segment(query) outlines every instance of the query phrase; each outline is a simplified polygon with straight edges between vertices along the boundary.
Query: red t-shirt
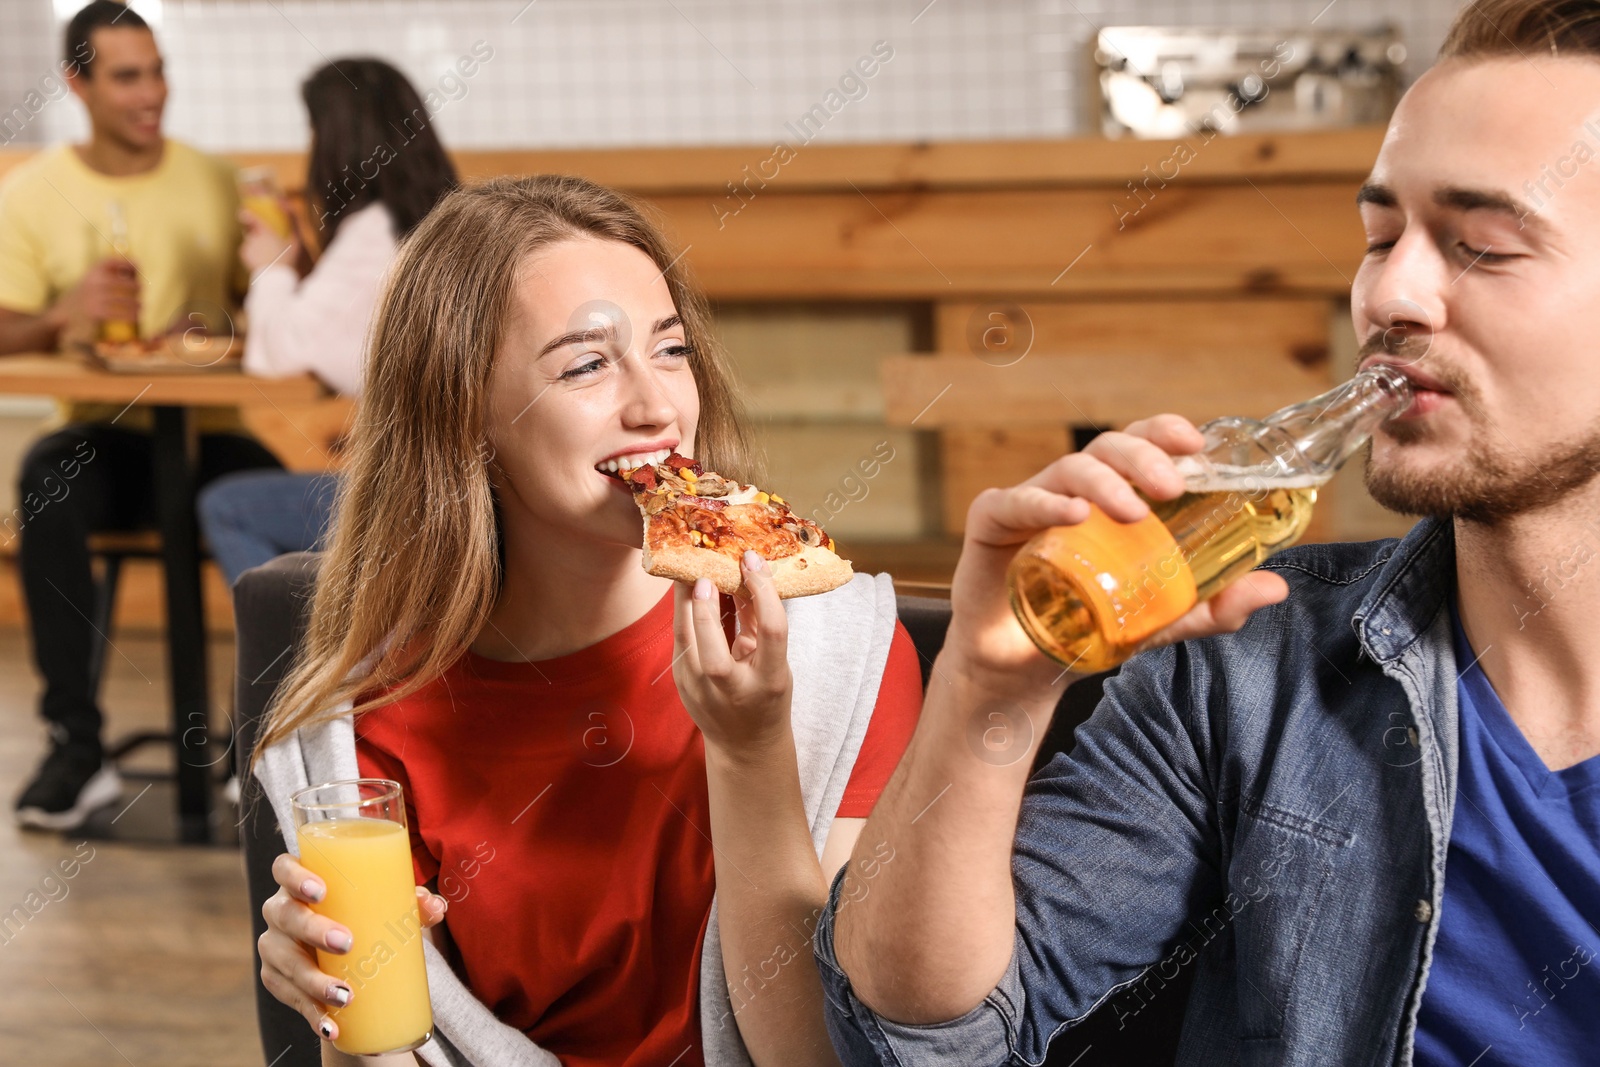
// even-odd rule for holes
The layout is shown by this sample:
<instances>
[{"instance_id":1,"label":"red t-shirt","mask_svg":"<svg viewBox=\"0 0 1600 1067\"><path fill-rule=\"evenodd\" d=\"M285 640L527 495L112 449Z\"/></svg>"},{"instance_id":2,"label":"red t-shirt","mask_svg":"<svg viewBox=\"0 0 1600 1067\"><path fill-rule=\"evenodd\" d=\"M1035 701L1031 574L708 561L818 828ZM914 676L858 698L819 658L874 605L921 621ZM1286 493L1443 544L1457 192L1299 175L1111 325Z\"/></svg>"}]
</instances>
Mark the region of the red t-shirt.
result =
<instances>
[{"instance_id":1,"label":"red t-shirt","mask_svg":"<svg viewBox=\"0 0 1600 1067\"><path fill-rule=\"evenodd\" d=\"M360 716L356 732L360 773L403 784L417 882L438 881L438 892L450 901L447 923L465 983L499 1018L573 1066L703 1064L699 1017L699 960L714 884L703 740L680 700L671 673L673 599L669 592L648 614L600 643L557 659L526 663L495 662L469 652L440 678L409 698ZM921 708L921 681L915 648L898 623L872 718L837 815L866 818L905 748Z\"/></svg>"}]
</instances>

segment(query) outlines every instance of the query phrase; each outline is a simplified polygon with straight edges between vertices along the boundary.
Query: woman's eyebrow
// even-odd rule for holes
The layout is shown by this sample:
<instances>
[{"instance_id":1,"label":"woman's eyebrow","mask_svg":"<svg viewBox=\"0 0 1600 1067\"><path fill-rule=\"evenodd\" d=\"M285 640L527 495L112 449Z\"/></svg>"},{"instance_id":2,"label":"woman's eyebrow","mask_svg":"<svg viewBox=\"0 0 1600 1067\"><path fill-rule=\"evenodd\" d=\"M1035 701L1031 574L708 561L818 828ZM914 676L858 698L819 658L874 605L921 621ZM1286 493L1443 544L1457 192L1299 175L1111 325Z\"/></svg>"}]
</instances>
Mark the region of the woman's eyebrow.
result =
<instances>
[{"instance_id":1,"label":"woman's eyebrow","mask_svg":"<svg viewBox=\"0 0 1600 1067\"><path fill-rule=\"evenodd\" d=\"M613 341L618 337L615 323L609 323L605 326L592 327L586 330L568 332L553 339L544 345L534 358L540 358L556 350L567 346L602 341ZM658 334L683 324L679 314L673 314L657 321L652 328L652 334Z\"/></svg>"},{"instance_id":2,"label":"woman's eyebrow","mask_svg":"<svg viewBox=\"0 0 1600 1067\"><path fill-rule=\"evenodd\" d=\"M542 347L535 358L540 358L556 350L570 345L615 340L617 334L615 323L594 327L584 330L568 332L553 339Z\"/></svg>"}]
</instances>

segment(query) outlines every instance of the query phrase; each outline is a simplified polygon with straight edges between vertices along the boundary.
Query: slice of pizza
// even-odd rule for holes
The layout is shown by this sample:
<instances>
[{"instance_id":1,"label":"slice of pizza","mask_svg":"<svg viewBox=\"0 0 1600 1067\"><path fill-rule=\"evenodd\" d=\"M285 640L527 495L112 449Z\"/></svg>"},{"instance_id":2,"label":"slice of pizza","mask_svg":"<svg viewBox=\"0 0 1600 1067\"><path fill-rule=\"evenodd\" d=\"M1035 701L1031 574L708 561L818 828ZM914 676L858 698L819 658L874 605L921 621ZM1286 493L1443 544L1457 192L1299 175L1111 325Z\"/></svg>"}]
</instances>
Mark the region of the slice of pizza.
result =
<instances>
[{"instance_id":1,"label":"slice of pizza","mask_svg":"<svg viewBox=\"0 0 1600 1067\"><path fill-rule=\"evenodd\" d=\"M768 562L779 597L787 598L822 593L846 584L854 574L849 563L834 552L834 542L818 524L795 514L780 497L704 470L698 463L674 452L661 462L628 470L626 478L644 518L644 569L652 574L688 583L705 576L723 593L732 594L744 585L740 562L745 551L752 550Z\"/></svg>"}]
</instances>

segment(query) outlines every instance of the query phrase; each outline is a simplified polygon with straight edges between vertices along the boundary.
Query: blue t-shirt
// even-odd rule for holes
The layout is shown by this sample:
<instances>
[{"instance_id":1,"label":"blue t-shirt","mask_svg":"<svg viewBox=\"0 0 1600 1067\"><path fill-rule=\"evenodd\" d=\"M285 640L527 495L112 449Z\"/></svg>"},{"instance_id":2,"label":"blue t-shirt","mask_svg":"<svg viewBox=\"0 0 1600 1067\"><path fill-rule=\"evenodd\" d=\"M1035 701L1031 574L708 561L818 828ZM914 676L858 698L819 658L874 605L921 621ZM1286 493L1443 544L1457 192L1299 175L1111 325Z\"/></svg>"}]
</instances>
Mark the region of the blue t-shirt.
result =
<instances>
[{"instance_id":1,"label":"blue t-shirt","mask_svg":"<svg viewBox=\"0 0 1600 1067\"><path fill-rule=\"evenodd\" d=\"M1600 788L1600 756L1555 773L1547 768L1502 704L1468 644L1457 618L1454 623L1460 710L1459 777L1437 940L1418 1019L1414 1059L1418 1067L1590 1064L1600 1062Z\"/></svg>"}]
</instances>

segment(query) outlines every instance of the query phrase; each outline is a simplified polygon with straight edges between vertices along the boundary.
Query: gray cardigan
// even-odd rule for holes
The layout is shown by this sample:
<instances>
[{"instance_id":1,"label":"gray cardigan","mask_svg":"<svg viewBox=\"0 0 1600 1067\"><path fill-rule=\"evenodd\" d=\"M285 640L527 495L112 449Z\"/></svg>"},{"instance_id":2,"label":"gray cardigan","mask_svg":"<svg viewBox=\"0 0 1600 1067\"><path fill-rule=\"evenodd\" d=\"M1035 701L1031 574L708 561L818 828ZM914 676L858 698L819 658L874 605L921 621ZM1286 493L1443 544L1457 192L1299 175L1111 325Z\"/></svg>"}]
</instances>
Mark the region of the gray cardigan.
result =
<instances>
[{"instance_id":1,"label":"gray cardigan","mask_svg":"<svg viewBox=\"0 0 1600 1067\"><path fill-rule=\"evenodd\" d=\"M857 575L849 584L829 593L784 602L790 626L789 660L794 679L792 719L805 810L814 844L820 856L871 717L894 632L896 613L893 587L888 575ZM431 1067L560 1067L557 1057L533 1044L521 1031L499 1021L460 980L432 944L423 943L435 1023L433 1037L418 1053ZM303 730L262 752L256 773L274 809L289 852L298 854L288 798L294 791L314 783L359 777L351 716L347 715ZM714 897L702 951L700 989L702 1038L707 1067L751 1067L737 1027L722 960Z\"/></svg>"}]
</instances>

